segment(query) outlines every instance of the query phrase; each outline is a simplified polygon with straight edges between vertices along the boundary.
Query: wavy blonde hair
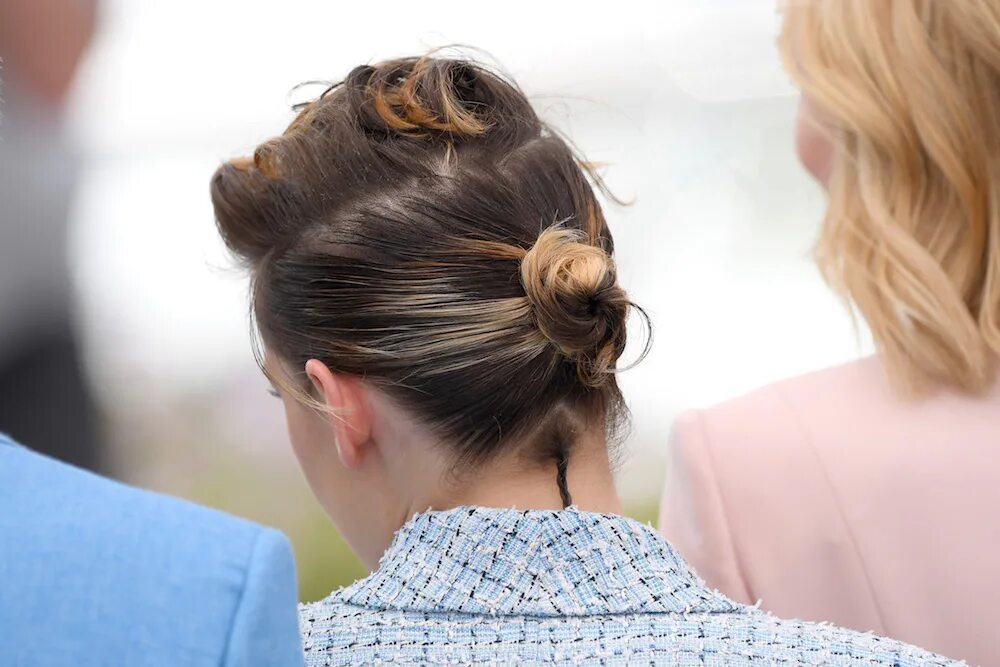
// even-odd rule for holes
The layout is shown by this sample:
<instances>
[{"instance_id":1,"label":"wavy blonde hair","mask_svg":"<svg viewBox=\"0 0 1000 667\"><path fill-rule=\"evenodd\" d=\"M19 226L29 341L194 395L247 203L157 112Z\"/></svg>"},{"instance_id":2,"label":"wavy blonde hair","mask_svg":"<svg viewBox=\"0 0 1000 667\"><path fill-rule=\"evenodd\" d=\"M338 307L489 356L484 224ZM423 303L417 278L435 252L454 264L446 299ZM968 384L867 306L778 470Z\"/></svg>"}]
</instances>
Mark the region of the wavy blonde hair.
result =
<instances>
[{"instance_id":1,"label":"wavy blonde hair","mask_svg":"<svg viewBox=\"0 0 1000 667\"><path fill-rule=\"evenodd\" d=\"M943 384L971 393L981 393L993 385L1000 342L1000 2L981 0L818 0L786 3L779 45L785 65L806 98L820 110L837 148L828 185L829 202L817 251L817 259L827 281L856 307L868 323L894 385L909 393L921 393Z\"/></svg>"}]
</instances>

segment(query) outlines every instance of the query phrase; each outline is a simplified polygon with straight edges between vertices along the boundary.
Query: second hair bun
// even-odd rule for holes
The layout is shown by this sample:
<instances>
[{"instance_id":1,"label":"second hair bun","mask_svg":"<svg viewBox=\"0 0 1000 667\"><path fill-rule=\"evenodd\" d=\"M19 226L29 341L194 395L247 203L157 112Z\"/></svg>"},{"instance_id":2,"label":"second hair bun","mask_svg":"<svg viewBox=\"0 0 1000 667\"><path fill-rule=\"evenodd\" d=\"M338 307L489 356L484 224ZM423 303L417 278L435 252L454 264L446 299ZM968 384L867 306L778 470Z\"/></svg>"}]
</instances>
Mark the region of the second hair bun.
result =
<instances>
[{"instance_id":1,"label":"second hair bun","mask_svg":"<svg viewBox=\"0 0 1000 667\"><path fill-rule=\"evenodd\" d=\"M538 329L566 356L576 361L581 379L589 386L600 386L614 369L617 360L623 352L626 338L626 320L630 304L626 293L618 284L614 260L603 248L586 242L585 235L582 231L553 226L544 230L521 261L521 280L527 296L533 308Z\"/></svg>"}]
</instances>

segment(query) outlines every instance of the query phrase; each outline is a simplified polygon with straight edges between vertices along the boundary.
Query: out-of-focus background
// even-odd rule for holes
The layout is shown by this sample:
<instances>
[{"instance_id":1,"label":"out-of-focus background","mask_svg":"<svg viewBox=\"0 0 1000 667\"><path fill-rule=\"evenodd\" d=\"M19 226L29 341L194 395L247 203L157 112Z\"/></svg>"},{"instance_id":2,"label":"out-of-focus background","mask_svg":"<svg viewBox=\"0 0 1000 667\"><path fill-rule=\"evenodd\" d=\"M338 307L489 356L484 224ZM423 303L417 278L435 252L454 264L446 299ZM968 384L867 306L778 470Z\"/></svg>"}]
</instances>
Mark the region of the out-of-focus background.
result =
<instances>
[{"instance_id":1,"label":"out-of-focus background","mask_svg":"<svg viewBox=\"0 0 1000 667\"><path fill-rule=\"evenodd\" d=\"M356 64L452 44L472 44L518 79L546 119L566 132L590 159L606 162L610 186L632 206L608 208L625 285L653 319L656 338L649 358L621 378L634 415L634 430L623 452L619 481L630 514L653 520L669 431L678 411L727 399L772 380L855 358L871 349L867 338L823 285L808 256L824 204L819 190L799 169L792 150L796 100L773 47L779 21L775 0L674 0L556 3L510 1L501 5L444 0L425 7L390 0L376 4L291 0L280 3L248 0L0 0L0 54L4 59L0 136L0 428L30 442L33 437L101 448L86 461L132 483L190 498L277 526L291 535L297 551L303 600L315 599L364 573L310 497L288 447L280 405L270 397L249 350L245 277L231 263L216 235L207 193L209 177L221 160L248 152L291 120L290 104L310 91L290 92L302 80L336 80ZM64 96L30 82L24 54L73 50L79 41L80 67ZM53 31L24 18L27 6L52 8ZM81 358L81 386L91 392L94 410L65 377ZM34 417L37 429L3 422L4 418ZM40 386L32 399L22 388L33 381Z\"/></svg>"}]
</instances>

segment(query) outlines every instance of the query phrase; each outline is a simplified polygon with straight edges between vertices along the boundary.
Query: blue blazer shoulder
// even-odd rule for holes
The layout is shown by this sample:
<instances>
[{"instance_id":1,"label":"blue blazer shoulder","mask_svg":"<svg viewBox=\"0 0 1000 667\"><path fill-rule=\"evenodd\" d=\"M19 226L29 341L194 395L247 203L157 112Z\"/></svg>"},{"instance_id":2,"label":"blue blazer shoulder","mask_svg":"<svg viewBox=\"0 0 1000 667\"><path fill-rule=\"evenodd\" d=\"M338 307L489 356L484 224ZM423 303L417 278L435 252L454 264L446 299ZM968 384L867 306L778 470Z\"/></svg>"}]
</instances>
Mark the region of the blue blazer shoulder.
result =
<instances>
[{"instance_id":1,"label":"blue blazer shoulder","mask_svg":"<svg viewBox=\"0 0 1000 667\"><path fill-rule=\"evenodd\" d=\"M33 453L0 435L0 664L7 666L76 665L131 665L174 666L227 665L303 665L303 657L298 633L294 565L288 541L278 532L189 503L125 486Z\"/></svg>"}]
</instances>

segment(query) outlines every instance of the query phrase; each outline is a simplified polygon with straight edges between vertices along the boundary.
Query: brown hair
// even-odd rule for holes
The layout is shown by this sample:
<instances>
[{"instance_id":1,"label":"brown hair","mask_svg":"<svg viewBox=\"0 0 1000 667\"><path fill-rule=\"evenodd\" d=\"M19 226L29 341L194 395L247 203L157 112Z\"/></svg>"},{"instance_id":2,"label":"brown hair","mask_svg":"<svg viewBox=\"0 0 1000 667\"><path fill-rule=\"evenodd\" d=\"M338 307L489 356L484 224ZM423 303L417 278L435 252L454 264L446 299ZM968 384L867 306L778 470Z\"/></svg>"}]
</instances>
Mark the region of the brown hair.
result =
<instances>
[{"instance_id":1,"label":"brown hair","mask_svg":"<svg viewBox=\"0 0 1000 667\"><path fill-rule=\"evenodd\" d=\"M614 372L626 343L626 316L633 305L617 282L612 239L587 175L591 174L566 143L541 122L522 92L512 82L475 62L424 56L358 67L301 111L283 135L259 145L252 157L225 163L213 177L211 191L219 229L226 244L251 267L253 310L265 345L296 370L315 357L337 372L362 377L398 400L453 446L457 461L468 464L484 461L514 442L522 443L540 457L557 459L564 502L566 454L579 430L594 423L611 430L625 414Z\"/></svg>"},{"instance_id":2,"label":"brown hair","mask_svg":"<svg viewBox=\"0 0 1000 667\"><path fill-rule=\"evenodd\" d=\"M804 95L819 108L837 148L828 186L829 202L817 251L818 261L828 281L854 304L867 321L894 385L908 393L923 393L944 384L975 395L994 386L1000 349L1000 6L997 2L917 0L878 2L828 0L787 3L780 45L785 65Z\"/></svg>"}]
</instances>

